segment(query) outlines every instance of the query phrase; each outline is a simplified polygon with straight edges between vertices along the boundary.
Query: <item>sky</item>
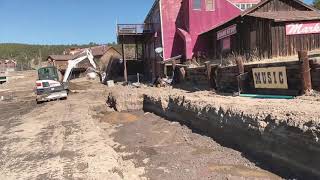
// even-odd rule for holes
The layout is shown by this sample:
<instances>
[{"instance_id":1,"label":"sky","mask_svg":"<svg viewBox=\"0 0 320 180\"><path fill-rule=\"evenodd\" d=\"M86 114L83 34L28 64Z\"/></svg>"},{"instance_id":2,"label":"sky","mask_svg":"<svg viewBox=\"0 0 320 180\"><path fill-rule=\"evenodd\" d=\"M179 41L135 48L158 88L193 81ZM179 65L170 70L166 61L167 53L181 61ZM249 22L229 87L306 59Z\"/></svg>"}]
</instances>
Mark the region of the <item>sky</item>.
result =
<instances>
[{"instance_id":1,"label":"sky","mask_svg":"<svg viewBox=\"0 0 320 180\"><path fill-rule=\"evenodd\" d=\"M102 44L116 41L116 23L143 23L145 17L155 0L0 0L0 43L16 43L39 44L87 44L91 42ZM304 0L309 4L314 0Z\"/></svg>"},{"instance_id":2,"label":"sky","mask_svg":"<svg viewBox=\"0 0 320 180\"><path fill-rule=\"evenodd\" d=\"M145 17L153 3L153 0L0 0L0 43L7 43L9 42L35 44L85 44L91 42L99 43L101 44L116 41L116 22L123 23L143 23Z\"/></svg>"}]
</instances>

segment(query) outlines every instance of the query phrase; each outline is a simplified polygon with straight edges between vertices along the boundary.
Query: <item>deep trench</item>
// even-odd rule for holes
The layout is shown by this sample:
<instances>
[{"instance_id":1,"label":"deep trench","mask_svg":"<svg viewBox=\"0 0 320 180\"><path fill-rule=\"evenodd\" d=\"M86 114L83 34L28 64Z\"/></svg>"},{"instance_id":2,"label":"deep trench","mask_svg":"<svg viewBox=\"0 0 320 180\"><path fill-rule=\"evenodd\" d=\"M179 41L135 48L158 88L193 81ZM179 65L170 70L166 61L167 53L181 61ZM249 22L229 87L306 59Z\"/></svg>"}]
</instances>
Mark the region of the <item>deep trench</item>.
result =
<instances>
[{"instance_id":1,"label":"deep trench","mask_svg":"<svg viewBox=\"0 0 320 180\"><path fill-rule=\"evenodd\" d=\"M134 102L140 105L135 104L133 109L130 109L130 106L126 106L127 110L141 110L153 113L170 121L176 121L187 126L193 131L201 135L208 136L223 146L234 149L242 153L244 157L254 162L258 162L258 166L282 177L286 179L320 179L320 149L318 144L310 140L310 137L305 137L303 133L300 129L288 126L285 124L277 124L271 117L267 117L268 125L262 132L258 130L259 125L256 120L252 117L227 110L210 107L200 109L180 97L168 97L168 99L158 98L151 96L143 95L142 99ZM115 97L108 100L108 104L117 110L117 102Z\"/></svg>"}]
</instances>

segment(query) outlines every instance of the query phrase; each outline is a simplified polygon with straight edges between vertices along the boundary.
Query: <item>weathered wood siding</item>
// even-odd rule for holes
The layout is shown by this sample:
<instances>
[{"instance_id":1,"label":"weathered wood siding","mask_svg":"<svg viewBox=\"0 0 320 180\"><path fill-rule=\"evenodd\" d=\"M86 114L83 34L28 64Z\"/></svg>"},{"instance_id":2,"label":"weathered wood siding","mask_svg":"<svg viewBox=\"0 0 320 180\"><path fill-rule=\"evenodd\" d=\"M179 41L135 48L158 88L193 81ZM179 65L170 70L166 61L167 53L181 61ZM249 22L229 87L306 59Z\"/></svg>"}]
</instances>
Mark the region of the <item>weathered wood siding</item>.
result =
<instances>
[{"instance_id":1,"label":"weathered wood siding","mask_svg":"<svg viewBox=\"0 0 320 180\"><path fill-rule=\"evenodd\" d=\"M247 74L244 80L246 85L244 89L245 93L264 94L286 95L300 95L303 93L303 89L301 69L301 62L297 61L292 61L294 62L282 62L274 63L260 64L246 65L245 67L245 71ZM252 70L254 68L264 68L267 67L286 67L287 75L287 77L288 89L256 89L254 85L253 75Z\"/></svg>"},{"instance_id":2,"label":"weathered wood siding","mask_svg":"<svg viewBox=\"0 0 320 180\"><path fill-rule=\"evenodd\" d=\"M155 52L155 48L160 47L162 47L161 26L160 10L159 3L157 3L150 12L144 23L152 25L152 29L154 33L155 32L157 36L153 36L153 34L150 36L146 36L144 39L143 50L144 70L144 74L146 78L150 80L155 77L161 73L161 67L159 63L158 63L161 59Z\"/></svg>"},{"instance_id":3,"label":"weathered wood siding","mask_svg":"<svg viewBox=\"0 0 320 180\"><path fill-rule=\"evenodd\" d=\"M297 54L297 50L312 50L320 48L320 34L295 35L291 36L286 36L285 26L286 22L275 22L272 20L247 16L242 17L238 17L224 24L209 32L202 35L201 39L209 39L206 41L210 50L205 54L212 59L220 59L231 55L240 55L244 56L248 59L261 58L269 58L281 56L288 56ZM261 7L255 10L259 12L282 11L307 11L311 9L291 0L273 0L261 5ZM217 32L234 24L237 24L237 34L231 36L231 49L223 51L222 48L222 40L217 40Z\"/></svg>"},{"instance_id":4,"label":"weathered wood siding","mask_svg":"<svg viewBox=\"0 0 320 180\"><path fill-rule=\"evenodd\" d=\"M311 50L320 49L320 34L316 34L294 35L287 36L286 33L285 22L279 22L279 23L264 19L258 18L249 17L245 17L242 21L244 23L239 22L239 20L235 20L230 22L225 25L218 28L214 31L211 31L203 37L212 40L207 42L212 49L208 53L209 57L213 57L214 59L218 59L222 57L226 57L231 54L240 55L244 56L248 59L255 58L270 58L282 56L289 56L296 55L298 50ZM237 24L237 34L231 36L231 49L227 51L223 51L222 48L221 40L217 40L216 35L218 31L229 26L226 25L231 25L233 24Z\"/></svg>"},{"instance_id":5,"label":"weathered wood siding","mask_svg":"<svg viewBox=\"0 0 320 180\"><path fill-rule=\"evenodd\" d=\"M238 18L234 20L229 22L213 31L209 33L204 35L203 39L208 39L207 42L208 46L212 49L207 52L208 57L213 57L213 59L218 59L226 57L232 54L235 55L241 55L245 56L249 59L259 57L265 58L269 58L272 54L271 43L272 43L271 38L271 21L269 20L255 18L251 17L246 17L248 18L242 19ZM222 50L222 40L217 40L217 32L234 24L238 25L237 26L237 33L230 36L231 40L231 46L229 50Z\"/></svg>"},{"instance_id":6,"label":"weathered wood siding","mask_svg":"<svg viewBox=\"0 0 320 180\"><path fill-rule=\"evenodd\" d=\"M320 61L311 61L310 63L311 69L312 85L313 89L320 91Z\"/></svg>"},{"instance_id":7,"label":"weathered wood siding","mask_svg":"<svg viewBox=\"0 0 320 180\"><path fill-rule=\"evenodd\" d=\"M285 22L280 22L282 23L273 23L271 28L272 34L272 55L273 57L282 56L289 56L297 54L297 51L302 50L308 50L308 51L320 48L320 34L313 34L297 35L293 35L287 36L286 33Z\"/></svg>"},{"instance_id":8,"label":"weathered wood siding","mask_svg":"<svg viewBox=\"0 0 320 180\"><path fill-rule=\"evenodd\" d=\"M187 68L185 69L186 73L186 81L192 82L194 85L195 86L204 87L209 85L205 67L200 67L198 68Z\"/></svg>"},{"instance_id":9,"label":"weathered wood siding","mask_svg":"<svg viewBox=\"0 0 320 180\"><path fill-rule=\"evenodd\" d=\"M280 62L270 63L256 64L244 65L244 74L242 77L243 86L242 89L242 93L264 94L287 95L293 95L295 96L303 94L302 71L302 65L300 61L291 61L287 62ZM221 67L215 66L211 66L210 82L209 83L207 72L205 67L193 68L186 69L186 81L192 82L195 87L204 87L213 88L220 92L227 93L238 92L238 84L239 68L236 66ZM286 67L288 89L269 89L255 88L253 77L252 68L265 68L267 67ZM312 89L320 91L320 61L310 60L310 70L312 82Z\"/></svg>"}]
</instances>

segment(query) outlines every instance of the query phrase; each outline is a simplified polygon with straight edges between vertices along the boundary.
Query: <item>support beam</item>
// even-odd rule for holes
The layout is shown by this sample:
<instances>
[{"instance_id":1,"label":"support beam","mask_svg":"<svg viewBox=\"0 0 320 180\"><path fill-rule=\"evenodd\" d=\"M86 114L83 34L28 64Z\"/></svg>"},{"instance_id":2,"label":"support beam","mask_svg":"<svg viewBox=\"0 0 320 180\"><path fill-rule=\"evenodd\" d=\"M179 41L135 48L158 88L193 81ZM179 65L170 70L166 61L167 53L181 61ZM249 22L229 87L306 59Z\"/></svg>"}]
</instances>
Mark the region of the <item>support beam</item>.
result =
<instances>
[{"instance_id":1,"label":"support beam","mask_svg":"<svg viewBox=\"0 0 320 180\"><path fill-rule=\"evenodd\" d=\"M210 88L212 88L213 85L212 84L211 74L212 70L210 61L206 61L208 62L205 62L206 71L207 73L207 77L208 83Z\"/></svg>"},{"instance_id":2,"label":"support beam","mask_svg":"<svg viewBox=\"0 0 320 180\"><path fill-rule=\"evenodd\" d=\"M244 79L243 81L244 77L243 78L244 74L244 66L242 57L238 57L236 58L236 62L238 69L238 84L239 88L238 86L239 93L243 93L242 92L244 88Z\"/></svg>"},{"instance_id":3,"label":"support beam","mask_svg":"<svg viewBox=\"0 0 320 180\"><path fill-rule=\"evenodd\" d=\"M122 55L124 67L124 80L127 84L128 81L127 72L127 64L125 56L125 48L123 42L122 45Z\"/></svg>"}]
</instances>

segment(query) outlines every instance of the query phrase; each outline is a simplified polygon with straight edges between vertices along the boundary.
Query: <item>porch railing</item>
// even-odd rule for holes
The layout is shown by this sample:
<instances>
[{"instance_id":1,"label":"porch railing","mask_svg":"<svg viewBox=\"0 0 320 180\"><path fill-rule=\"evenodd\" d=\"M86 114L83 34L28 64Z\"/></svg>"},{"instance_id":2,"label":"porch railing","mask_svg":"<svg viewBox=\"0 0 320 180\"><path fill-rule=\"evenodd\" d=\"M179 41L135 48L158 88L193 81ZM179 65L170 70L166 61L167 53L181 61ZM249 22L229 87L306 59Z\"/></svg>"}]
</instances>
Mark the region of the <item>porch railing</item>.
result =
<instances>
[{"instance_id":1,"label":"porch railing","mask_svg":"<svg viewBox=\"0 0 320 180\"><path fill-rule=\"evenodd\" d=\"M136 34L151 33L152 31L152 24L118 24L117 27L117 34L120 35L127 35Z\"/></svg>"}]
</instances>

